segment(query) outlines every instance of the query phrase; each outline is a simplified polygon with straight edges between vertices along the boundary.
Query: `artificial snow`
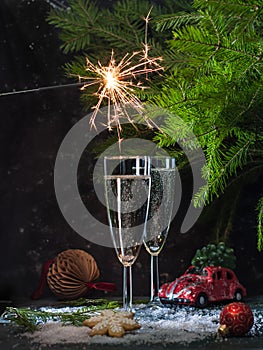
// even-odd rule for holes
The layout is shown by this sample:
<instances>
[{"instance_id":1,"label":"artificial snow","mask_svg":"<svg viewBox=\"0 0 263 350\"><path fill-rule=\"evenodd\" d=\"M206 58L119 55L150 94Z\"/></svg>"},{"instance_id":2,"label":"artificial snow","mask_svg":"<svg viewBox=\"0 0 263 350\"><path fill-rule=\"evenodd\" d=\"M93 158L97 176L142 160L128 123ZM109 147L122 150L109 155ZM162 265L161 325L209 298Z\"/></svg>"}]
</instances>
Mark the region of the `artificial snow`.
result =
<instances>
[{"instance_id":1,"label":"artificial snow","mask_svg":"<svg viewBox=\"0 0 263 350\"><path fill-rule=\"evenodd\" d=\"M152 310L143 309L142 305L136 308L135 318L141 325L141 329L132 332L128 332L121 338L114 338L107 336L99 336L89 337L90 328L83 326L79 327L70 325L64 325L59 322L48 322L41 325L39 329L32 334L28 333L25 334L33 344L44 344L48 345L61 344L97 344L104 345L102 344L135 345L151 345L164 344L168 345L177 343L188 344L195 341L201 341L207 339L216 339L219 325L219 318L222 307L207 308L202 310L188 307L174 307L170 308L166 307L160 309ZM254 312L255 324L249 334L263 336L263 315L260 310L259 312ZM53 312L50 308L42 308L42 310ZM58 308L53 311L58 313ZM61 309L61 313L66 311Z\"/></svg>"}]
</instances>

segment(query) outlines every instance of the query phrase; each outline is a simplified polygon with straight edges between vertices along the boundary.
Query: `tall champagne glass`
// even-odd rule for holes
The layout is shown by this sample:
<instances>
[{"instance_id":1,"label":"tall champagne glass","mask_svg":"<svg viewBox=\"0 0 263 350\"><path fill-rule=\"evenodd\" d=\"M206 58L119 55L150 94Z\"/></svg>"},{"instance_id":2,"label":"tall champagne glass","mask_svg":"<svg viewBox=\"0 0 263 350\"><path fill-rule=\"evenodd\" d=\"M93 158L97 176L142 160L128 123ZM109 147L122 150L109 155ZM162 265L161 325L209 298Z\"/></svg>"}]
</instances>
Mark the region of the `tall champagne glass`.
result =
<instances>
[{"instance_id":1,"label":"tall champagne glass","mask_svg":"<svg viewBox=\"0 0 263 350\"><path fill-rule=\"evenodd\" d=\"M132 309L132 272L131 267L137 258L142 244L146 228L146 224L148 216L151 180L149 173L149 157L104 157L105 188L107 212L111 235L115 250L118 258L123 265L123 307L126 311Z\"/></svg>"},{"instance_id":2,"label":"tall champagne glass","mask_svg":"<svg viewBox=\"0 0 263 350\"><path fill-rule=\"evenodd\" d=\"M162 304L158 295L159 287L158 257L166 241L170 225L172 215L175 192L175 178L176 174L175 159L167 156L152 156L150 160L151 188L149 214L148 221L144 238L144 246L151 256L151 278L150 301L147 307L162 307Z\"/></svg>"}]
</instances>

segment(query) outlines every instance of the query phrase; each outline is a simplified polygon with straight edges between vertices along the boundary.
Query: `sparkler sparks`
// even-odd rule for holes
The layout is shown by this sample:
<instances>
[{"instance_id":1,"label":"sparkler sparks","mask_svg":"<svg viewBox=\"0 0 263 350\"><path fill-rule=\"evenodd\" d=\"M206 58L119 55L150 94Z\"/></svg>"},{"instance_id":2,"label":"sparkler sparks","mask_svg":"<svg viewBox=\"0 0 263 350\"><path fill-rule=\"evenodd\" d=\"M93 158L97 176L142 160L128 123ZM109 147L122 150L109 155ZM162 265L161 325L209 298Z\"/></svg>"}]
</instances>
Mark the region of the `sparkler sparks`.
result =
<instances>
[{"instance_id":1,"label":"sparkler sparks","mask_svg":"<svg viewBox=\"0 0 263 350\"><path fill-rule=\"evenodd\" d=\"M10 95L37 92L80 85L82 91L93 86L98 87L94 94L97 98L97 104L91 108L94 110L90 119L91 128L96 128L96 115L100 112L100 108L106 99L108 107L106 126L112 130L112 125L116 125L119 140L121 140L120 135L122 129L120 119L125 118L136 127L133 118L130 114L136 114L143 117L149 127L158 127L151 119L146 116L145 108L136 93L139 89L143 90L148 87L143 84L148 80L148 76L153 73L163 70L163 68L160 64L162 57L149 57L150 46L147 44L148 28L152 7L144 19L145 23L144 43L142 43L142 49L136 52L131 53L127 53L117 62L115 59L113 50L107 66L103 66L99 60L95 65L87 58L86 61L86 68L87 76L79 76L79 82L77 83L50 86L0 93L0 97ZM51 3L57 4L61 1L53 1L45 0Z\"/></svg>"},{"instance_id":2,"label":"sparkler sparks","mask_svg":"<svg viewBox=\"0 0 263 350\"><path fill-rule=\"evenodd\" d=\"M119 114L126 117L131 124L133 122L124 107L128 104L141 114L143 110L142 104L139 98L135 94L135 88L143 89L147 88L139 81L135 82L137 77L161 70L163 68L158 64L159 58L151 58L145 57L138 63L132 65L132 59L141 53L136 52L131 55L127 54L123 57L119 63L116 63L113 52L108 66L102 66L99 60L98 65L94 65L87 57L87 64L86 71L91 72L96 74L96 77L78 77L82 80L92 80L89 82L85 83L81 90L83 90L92 85L99 85L99 86L95 94L98 98L97 104L93 107L94 111L90 121L92 127L96 127L95 122L96 117L103 100L107 98L108 104L108 116L107 125L109 129L114 122L121 129L119 121ZM110 107L112 103L113 113L112 115Z\"/></svg>"},{"instance_id":3,"label":"sparkler sparks","mask_svg":"<svg viewBox=\"0 0 263 350\"><path fill-rule=\"evenodd\" d=\"M94 111L90 120L91 127L96 127L95 121L100 108L105 99L108 105L107 122L108 129L112 130L112 125L116 125L119 138L120 140L121 127L120 118L123 117L127 119L129 123L134 124L134 123L126 108L128 105L142 116L144 108L142 103L135 93L138 88L142 90L148 88L138 79L143 76L146 81L150 73L158 72L164 68L158 63L162 61L161 57L149 58L149 47L147 43L147 31L149 20L150 10L148 14L144 19L146 23L145 36L145 42L142 50L131 54L126 53L122 59L117 63L114 57L114 51L112 51L111 57L108 66L103 66L99 60L96 66L86 57L86 71L92 75L88 76L79 76L80 81L85 81L82 90L94 85L98 85L98 89L94 94L98 99L97 104L93 107ZM150 127L148 118L147 122Z\"/></svg>"}]
</instances>

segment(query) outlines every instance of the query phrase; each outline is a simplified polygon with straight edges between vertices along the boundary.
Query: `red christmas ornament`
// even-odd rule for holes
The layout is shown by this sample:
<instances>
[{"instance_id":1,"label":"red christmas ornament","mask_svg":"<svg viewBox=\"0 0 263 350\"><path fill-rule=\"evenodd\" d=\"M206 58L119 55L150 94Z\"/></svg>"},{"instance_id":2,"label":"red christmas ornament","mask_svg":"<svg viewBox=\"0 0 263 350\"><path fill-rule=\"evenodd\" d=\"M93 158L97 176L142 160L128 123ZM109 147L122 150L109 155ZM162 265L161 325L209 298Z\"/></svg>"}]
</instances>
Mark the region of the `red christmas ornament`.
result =
<instances>
[{"instance_id":1,"label":"red christmas ornament","mask_svg":"<svg viewBox=\"0 0 263 350\"><path fill-rule=\"evenodd\" d=\"M249 306L241 302L233 302L224 307L220 315L220 326L218 330L219 334L223 336L242 336L246 334L253 326L254 320L253 314Z\"/></svg>"}]
</instances>

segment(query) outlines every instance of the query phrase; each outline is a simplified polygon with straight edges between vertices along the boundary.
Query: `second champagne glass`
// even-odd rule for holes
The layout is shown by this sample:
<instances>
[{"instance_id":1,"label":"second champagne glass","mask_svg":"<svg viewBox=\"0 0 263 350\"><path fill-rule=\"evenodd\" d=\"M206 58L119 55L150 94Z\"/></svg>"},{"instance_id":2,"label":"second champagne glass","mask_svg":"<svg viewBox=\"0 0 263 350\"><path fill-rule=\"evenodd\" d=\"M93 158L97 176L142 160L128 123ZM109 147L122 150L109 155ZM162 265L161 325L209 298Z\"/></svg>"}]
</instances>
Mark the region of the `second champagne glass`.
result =
<instances>
[{"instance_id":1,"label":"second champagne glass","mask_svg":"<svg viewBox=\"0 0 263 350\"><path fill-rule=\"evenodd\" d=\"M106 202L108 218L112 239L117 256L124 267L123 272L123 307L126 311L132 309L132 274L131 267L137 258L143 241L143 237L145 233L147 218L148 218L151 178L149 174L149 157L104 157L104 163L105 185Z\"/></svg>"},{"instance_id":2,"label":"second champagne glass","mask_svg":"<svg viewBox=\"0 0 263 350\"><path fill-rule=\"evenodd\" d=\"M144 243L146 250L151 254L151 287L150 302L148 303L148 307L161 307L163 306L158 295L159 287L158 257L166 241L170 225L172 215L175 192L175 185L176 171L175 158L167 156L152 156L150 160L151 188L149 213L149 217L147 225L146 232L144 239Z\"/></svg>"}]
</instances>

